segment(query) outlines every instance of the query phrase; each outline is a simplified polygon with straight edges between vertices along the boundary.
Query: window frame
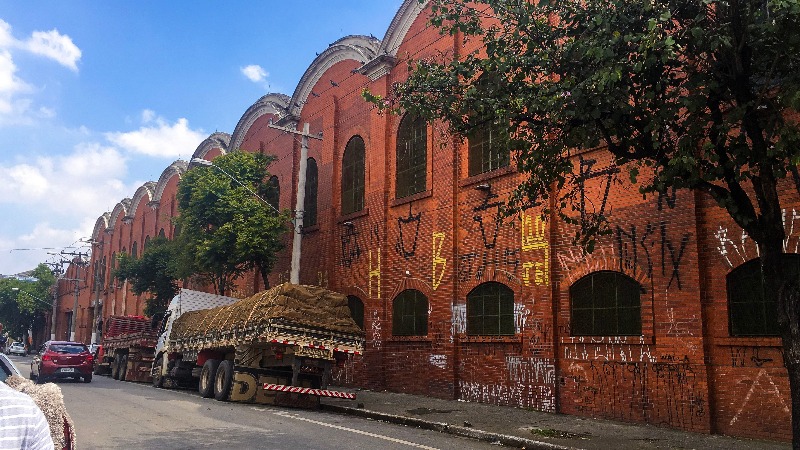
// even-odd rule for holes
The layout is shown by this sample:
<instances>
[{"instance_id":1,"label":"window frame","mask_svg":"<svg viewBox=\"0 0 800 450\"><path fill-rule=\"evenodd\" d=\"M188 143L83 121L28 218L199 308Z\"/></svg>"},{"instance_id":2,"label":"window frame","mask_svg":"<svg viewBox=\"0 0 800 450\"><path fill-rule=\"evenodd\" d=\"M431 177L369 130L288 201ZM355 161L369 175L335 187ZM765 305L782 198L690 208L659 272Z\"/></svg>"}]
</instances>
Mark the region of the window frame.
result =
<instances>
[{"instance_id":1,"label":"window frame","mask_svg":"<svg viewBox=\"0 0 800 450\"><path fill-rule=\"evenodd\" d=\"M777 302L767 302L763 294L763 278L760 258L755 258L741 264L729 272L726 276L726 304L728 311L728 329L730 337L781 337L777 320ZM761 285L750 290L750 294L754 294L758 297L755 302L737 301L731 301L736 291L731 287L732 282L737 284L752 281L757 278ZM798 276L800 272L800 254L786 253L782 255L782 267L795 270L794 275ZM759 313L761 318L758 329L752 325L759 323ZM734 317L739 314L743 314L742 318ZM737 309L732 305L740 305ZM769 311L773 311L771 317ZM793 274L788 273L787 277Z\"/></svg>"},{"instance_id":2,"label":"window frame","mask_svg":"<svg viewBox=\"0 0 800 450\"><path fill-rule=\"evenodd\" d=\"M267 180L268 189L264 199L277 210L280 210L280 183L279 179L277 175L273 175Z\"/></svg>"},{"instance_id":3,"label":"window frame","mask_svg":"<svg viewBox=\"0 0 800 450\"><path fill-rule=\"evenodd\" d=\"M482 283L474 288L467 294L466 303L466 335L471 336L513 336L517 335L514 307L515 298L514 291L504 284L493 281ZM487 301L496 301L496 308L491 308L491 304L487 305ZM490 309L496 309L496 314L492 311L486 311Z\"/></svg>"},{"instance_id":4,"label":"window frame","mask_svg":"<svg viewBox=\"0 0 800 450\"><path fill-rule=\"evenodd\" d=\"M427 173L428 161L427 122L421 116L408 113L402 118L398 127L395 160L395 199L401 199L425 191L427 187Z\"/></svg>"},{"instance_id":5,"label":"window frame","mask_svg":"<svg viewBox=\"0 0 800 450\"><path fill-rule=\"evenodd\" d=\"M392 336L427 336L428 332L428 327L429 311L428 313L429 301L427 296L420 291L415 289L405 289L394 298L392 304Z\"/></svg>"},{"instance_id":6,"label":"window frame","mask_svg":"<svg viewBox=\"0 0 800 450\"><path fill-rule=\"evenodd\" d=\"M306 176L306 187L304 199L303 224L304 227L312 227L318 225L318 166L315 158L307 157Z\"/></svg>"},{"instance_id":7,"label":"window frame","mask_svg":"<svg viewBox=\"0 0 800 450\"><path fill-rule=\"evenodd\" d=\"M341 184L341 214L346 215L358 212L364 210L366 160L365 162L366 148L364 139L358 135L354 135L346 144L342 159Z\"/></svg>"},{"instance_id":8,"label":"window frame","mask_svg":"<svg viewBox=\"0 0 800 450\"><path fill-rule=\"evenodd\" d=\"M570 336L642 336L643 331L642 308L642 295L645 289L637 280L622 272L611 270L598 270L585 275L573 283L569 288L570 314ZM597 298L602 294L603 284L611 282L614 292L613 303L603 297ZM590 297L586 299L578 297L586 288L585 283L590 283L589 288ZM589 319L590 329L582 329L587 319L580 318L588 312L592 315ZM631 297L626 305L624 295L636 292L636 301ZM613 276L612 280L604 279L609 276ZM625 324L624 319L633 320ZM607 319L613 318L613 329L612 322ZM589 302L588 306L584 306L585 302Z\"/></svg>"},{"instance_id":9,"label":"window frame","mask_svg":"<svg viewBox=\"0 0 800 450\"><path fill-rule=\"evenodd\" d=\"M362 300L358 297L353 295L347 295L348 307L350 311L351 316L359 327L363 330L364 328L364 304Z\"/></svg>"}]
</instances>

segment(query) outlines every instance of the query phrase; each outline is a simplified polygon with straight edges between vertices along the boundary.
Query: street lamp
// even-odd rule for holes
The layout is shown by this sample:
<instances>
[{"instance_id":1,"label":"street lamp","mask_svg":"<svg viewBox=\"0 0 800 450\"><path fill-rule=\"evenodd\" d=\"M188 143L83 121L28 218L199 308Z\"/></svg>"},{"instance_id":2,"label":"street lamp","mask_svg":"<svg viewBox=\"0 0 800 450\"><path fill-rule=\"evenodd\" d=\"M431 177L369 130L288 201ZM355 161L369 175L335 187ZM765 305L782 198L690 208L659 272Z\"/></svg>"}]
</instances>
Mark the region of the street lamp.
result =
<instances>
[{"instance_id":1,"label":"street lamp","mask_svg":"<svg viewBox=\"0 0 800 450\"><path fill-rule=\"evenodd\" d=\"M267 205L274 211L278 214L280 214L279 210L260 196L249 187L230 174L219 166L215 164L211 161L199 158L192 158L191 163L204 166L213 167L220 171L232 180L244 188L250 193L261 201Z\"/></svg>"},{"instance_id":2,"label":"street lamp","mask_svg":"<svg viewBox=\"0 0 800 450\"><path fill-rule=\"evenodd\" d=\"M24 293L32 299L42 304L52 308L52 311L50 319L51 323L51 327L50 340L55 340L55 327L56 323L55 319L56 315L56 301L49 302L42 300L26 291L22 290L17 287L12 287L11 289L12 291Z\"/></svg>"}]
</instances>

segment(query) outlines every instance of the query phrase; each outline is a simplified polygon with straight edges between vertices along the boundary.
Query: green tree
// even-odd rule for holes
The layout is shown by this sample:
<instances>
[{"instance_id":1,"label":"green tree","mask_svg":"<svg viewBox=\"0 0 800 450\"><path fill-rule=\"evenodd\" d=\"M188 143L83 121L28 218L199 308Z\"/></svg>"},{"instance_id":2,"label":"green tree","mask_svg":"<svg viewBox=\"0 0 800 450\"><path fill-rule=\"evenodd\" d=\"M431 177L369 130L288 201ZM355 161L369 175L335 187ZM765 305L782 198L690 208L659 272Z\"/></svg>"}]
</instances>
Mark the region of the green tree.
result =
<instances>
[{"instance_id":1,"label":"green tree","mask_svg":"<svg viewBox=\"0 0 800 450\"><path fill-rule=\"evenodd\" d=\"M135 259L130 255L123 253L118 257L118 267L113 271L113 276L121 281L129 280L132 292L139 295L149 292L150 296L146 301L144 312L148 317L160 318L166 310L170 301L179 292L177 269L175 262L176 258L176 252L175 243L163 237L157 237L152 240L139 258Z\"/></svg>"},{"instance_id":2,"label":"green tree","mask_svg":"<svg viewBox=\"0 0 800 450\"><path fill-rule=\"evenodd\" d=\"M508 128L517 165L525 179L509 200L509 213L533 205L554 206L561 218L575 224L579 239L591 252L595 237L609 230L606 216L600 213L573 220L578 204L574 149L603 145L613 157L618 167L624 167L643 194L664 192L675 187L706 191L759 246L766 298L777 300L779 325L792 395L794 449L800 449L800 288L797 280L787 277L781 264L785 236L778 182L791 176L800 190L798 126L787 114L800 106L800 4L795 0L668 0L656 2L634 2L623 0L540 1L514 0L431 0L432 24L477 51L411 62L409 80L396 85L385 99L366 91L363 96L382 108L416 112L431 120L443 118L453 133L463 136L487 119ZM479 83L482 74L491 74L494 83Z\"/></svg>"},{"instance_id":3,"label":"green tree","mask_svg":"<svg viewBox=\"0 0 800 450\"><path fill-rule=\"evenodd\" d=\"M277 252L284 247L280 237L286 232L289 215L287 211L280 213L263 200L274 188L265 181L269 179L267 168L273 158L265 155L236 151L216 158L213 162L216 167L198 166L189 171L180 182L178 189L179 215L176 219L178 234L176 239L179 248L178 261L178 274L182 277L197 276L213 285L217 293L225 295L232 282L246 272L254 269L262 276L265 286L269 285L267 277L275 262Z\"/></svg>"},{"instance_id":4,"label":"green tree","mask_svg":"<svg viewBox=\"0 0 800 450\"><path fill-rule=\"evenodd\" d=\"M55 277L49 268L44 264L39 264L31 273L31 280L21 280L13 278L0 279L0 321L4 326L4 331L16 339L27 335L28 330L44 325L45 314L51 312L52 304L52 289L55 282Z\"/></svg>"}]
</instances>

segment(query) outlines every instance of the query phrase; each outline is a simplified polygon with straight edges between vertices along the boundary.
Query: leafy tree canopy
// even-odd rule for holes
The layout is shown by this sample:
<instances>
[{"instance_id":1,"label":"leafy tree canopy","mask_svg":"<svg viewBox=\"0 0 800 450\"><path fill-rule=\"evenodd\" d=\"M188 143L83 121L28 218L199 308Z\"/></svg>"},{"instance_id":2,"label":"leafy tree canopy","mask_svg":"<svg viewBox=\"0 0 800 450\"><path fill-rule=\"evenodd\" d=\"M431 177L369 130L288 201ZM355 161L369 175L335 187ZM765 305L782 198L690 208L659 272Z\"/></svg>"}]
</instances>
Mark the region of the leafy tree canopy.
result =
<instances>
[{"instance_id":1,"label":"leafy tree canopy","mask_svg":"<svg viewBox=\"0 0 800 450\"><path fill-rule=\"evenodd\" d=\"M43 316L45 312L51 311L52 299L51 289L55 283L55 277L49 268L44 264L39 264L30 275L31 280L21 280L14 278L8 278L0 280L0 322L4 327L3 332L8 332L10 336L18 339L24 335L36 319Z\"/></svg>"},{"instance_id":2,"label":"leafy tree canopy","mask_svg":"<svg viewBox=\"0 0 800 450\"><path fill-rule=\"evenodd\" d=\"M176 239L179 249L177 274L181 277L197 276L212 283L218 293L225 294L231 282L249 270L256 269L268 287L267 276L275 263L276 253L284 247L280 237L287 231L288 211L278 212L263 199L272 195L275 188L267 183L270 175L266 169L274 157L240 151L236 151L215 158L212 166L198 166L189 171L181 181L178 190L179 214L175 222L179 231Z\"/></svg>"},{"instance_id":3,"label":"leafy tree canopy","mask_svg":"<svg viewBox=\"0 0 800 450\"><path fill-rule=\"evenodd\" d=\"M135 259L130 255L123 253L118 257L118 266L114 271L113 276L121 281L128 280L131 284L132 291L138 295L149 293L150 297L146 302L144 313L150 317L160 317L166 310L170 301L179 291L176 261L176 250L174 242L162 237L156 237L150 241L139 259Z\"/></svg>"}]
</instances>

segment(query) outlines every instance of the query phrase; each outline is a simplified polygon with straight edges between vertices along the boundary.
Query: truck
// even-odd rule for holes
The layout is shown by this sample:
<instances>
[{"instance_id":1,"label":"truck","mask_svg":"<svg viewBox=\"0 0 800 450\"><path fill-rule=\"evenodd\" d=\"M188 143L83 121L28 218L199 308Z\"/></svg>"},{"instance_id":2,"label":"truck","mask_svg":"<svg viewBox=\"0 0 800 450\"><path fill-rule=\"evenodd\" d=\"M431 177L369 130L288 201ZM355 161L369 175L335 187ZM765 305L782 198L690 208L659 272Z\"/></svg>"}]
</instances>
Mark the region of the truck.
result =
<instances>
[{"instance_id":1,"label":"truck","mask_svg":"<svg viewBox=\"0 0 800 450\"><path fill-rule=\"evenodd\" d=\"M216 400L309 407L318 407L320 396L354 398L354 394L327 389L333 367L363 353L365 332L353 321L346 296L321 287L284 283L242 300L233 300L228 304L207 309L181 310L172 307L158 341L152 366L152 384L157 387L196 387L202 396ZM223 303L232 299L205 293L206 297ZM172 302L182 301L179 294Z\"/></svg>"},{"instance_id":2,"label":"truck","mask_svg":"<svg viewBox=\"0 0 800 450\"><path fill-rule=\"evenodd\" d=\"M157 327L158 323L145 316L113 316L107 318L105 322L103 338L95 359L94 375L110 375L113 379L149 383L152 379L152 365L161 330ZM164 318L161 322L163 328L167 323L170 316L176 317L185 312L233 303L239 299L226 297L183 288L171 301Z\"/></svg>"},{"instance_id":3,"label":"truck","mask_svg":"<svg viewBox=\"0 0 800 450\"><path fill-rule=\"evenodd\" d=\"M99 375L110 375L115 379L131 381L150 382L150 368L158 335L158 331L152 327L151 319L144 316L110 316L106 319L102 344L97 352L93 373Z\"/></svg>"}]
</instances>

